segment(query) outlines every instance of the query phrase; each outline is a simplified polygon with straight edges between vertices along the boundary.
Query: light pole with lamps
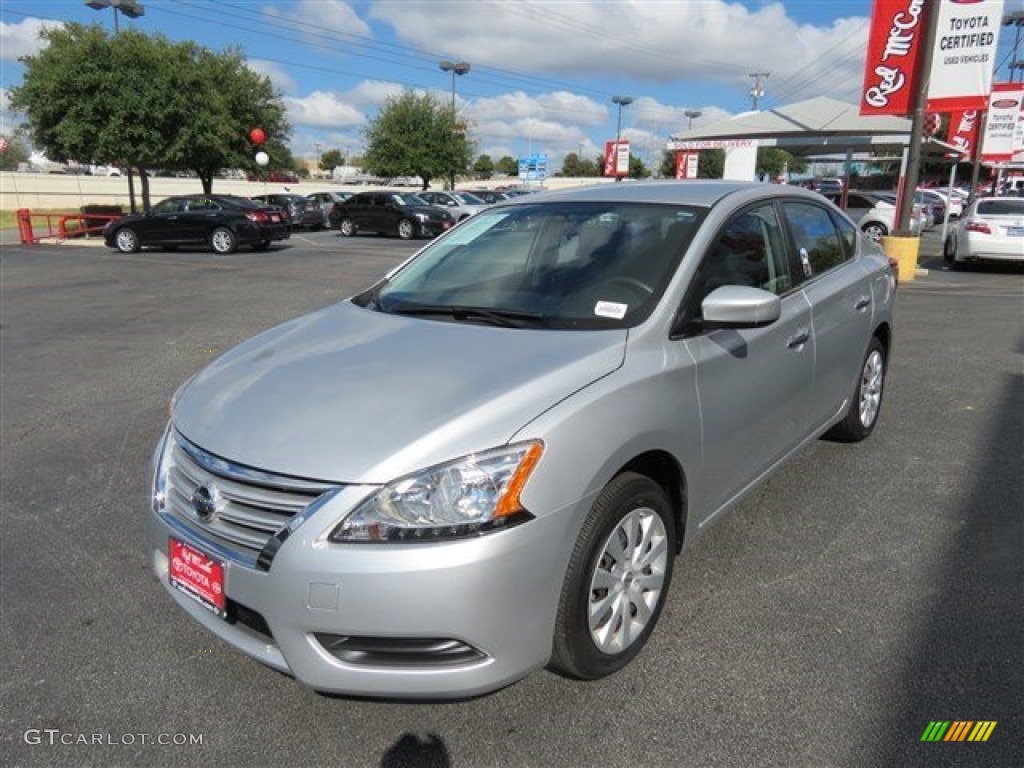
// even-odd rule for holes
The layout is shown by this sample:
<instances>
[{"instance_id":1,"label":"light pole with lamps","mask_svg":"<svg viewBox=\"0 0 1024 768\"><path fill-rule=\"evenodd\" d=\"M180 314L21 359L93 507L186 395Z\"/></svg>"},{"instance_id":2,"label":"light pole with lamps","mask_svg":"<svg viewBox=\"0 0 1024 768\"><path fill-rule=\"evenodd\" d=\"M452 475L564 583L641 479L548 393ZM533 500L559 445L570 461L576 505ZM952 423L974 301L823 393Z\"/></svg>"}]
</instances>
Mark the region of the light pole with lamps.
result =
<instances>
[{"instance_id":1,"label":"light pole with lamps","mask_svg":"<svg viewBox=\"0 0 1024 768\"><path fill-rule=\"evenodd\" d=\"M102 11L109 7L113 9L115 35L119 34L118 14L122 13L129 18L138 18L144 15L146 8L135 0L89 0L86 5L95 10ZM126 174L128 183L131 213L135 213L136 209L133 172L130 164L127 165Z\"/></svg>"},{"instance_id":2,"label":"light pole with lamps","mask_svg":"<svg viewBox=\"0 0 1024 768\"><path fill-rule=\"evenodd\" d=\"M693 120L702 116L702 112L698 110L685 110L684 114L688 119L688 130L692 129Z\"/></svg>"},{"instance_id":3,"label":"light pole with lamps","mask_svg":"<svg viewBox=\"0 0 1024 768\"><path fill-rule=\"evenodd\" d=\"M616 155L615 160L617 166L618 149L621 139L622 113L623 107L633 103L635 99L630 96L616 95L612 97L612 102L618 106L618 111L615 150ZM620 181L622 177L618 174L616 166L616 181Z\"/></svg>"},{"instance_id":4,"label":"light pole with lamps","mask_svg":"<svg viewBox=\"0 0 1024 768\"><path fill-rule=\"evenodd\" d=\"M464 61L453 62L446 59L439 62L439 66L442 71L447 72L451 72L452 79L451 92L451 107L453 132L452 137L454 142L456 123L456 77L464 75L470 72L471 68L471 64ZM456 170L453 159L453 167L450 182L450 188L454 191L456 178Z\"/></svg>"}]
</instances>

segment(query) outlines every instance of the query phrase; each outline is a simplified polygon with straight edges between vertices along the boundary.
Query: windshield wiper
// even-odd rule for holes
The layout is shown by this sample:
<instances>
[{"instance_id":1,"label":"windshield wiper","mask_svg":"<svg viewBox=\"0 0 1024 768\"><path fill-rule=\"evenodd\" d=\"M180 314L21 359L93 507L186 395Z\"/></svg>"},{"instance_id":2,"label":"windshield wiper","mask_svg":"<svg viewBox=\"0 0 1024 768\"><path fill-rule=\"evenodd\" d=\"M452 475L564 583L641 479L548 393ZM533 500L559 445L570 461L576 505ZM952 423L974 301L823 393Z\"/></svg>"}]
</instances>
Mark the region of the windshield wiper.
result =
<instances>
[{"instance_id":1,"label":"windshield wiper","mask_svg":"<svg viewBox=\"0 0 1024 768\"><path fill-rule=\"evenodd\" d=\"M386 311L401 315L438 316L448 316L458 321L475 320L489 322L497 326L517 328L545 326L547 322L545 316L539 313L520 310L454 305L441 305L406 303L390 307Z\"/></svg>"}]
</instances>

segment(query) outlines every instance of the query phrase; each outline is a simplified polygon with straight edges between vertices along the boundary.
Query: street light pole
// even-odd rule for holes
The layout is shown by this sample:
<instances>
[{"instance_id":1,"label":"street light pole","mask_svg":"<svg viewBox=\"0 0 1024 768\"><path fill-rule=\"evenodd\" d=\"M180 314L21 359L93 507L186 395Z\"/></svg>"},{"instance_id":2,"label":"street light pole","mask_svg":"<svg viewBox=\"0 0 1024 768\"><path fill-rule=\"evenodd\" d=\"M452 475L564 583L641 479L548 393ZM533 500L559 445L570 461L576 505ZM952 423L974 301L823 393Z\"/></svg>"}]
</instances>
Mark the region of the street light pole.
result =
<instances>
[{"instance_id":1,"label":"street light pole","mask_svg":"<svg viewBox=\"0 0 1024 768\"><path fill-rule=\"evenodd\" d=\"M86 5L95 10L101 11L110 6L114 16L114 28L115 36L119 35L118 13L122 13L130 18L138 18L144 15L146 8L135 0L89 0ZM133 171L130 162L126 169L129 192L130 206L131 213L136 213L136 208Z\"/></svg>"},{"instance_id":2,"label":"street light pole","mask_svg":"<svg viewBox=\"0 0 1024 768\"><path fill-rule=\"evenodd\" d=\"M693 120L702 116L702 112L698 110L685 110L684 114L688 119L688 130L692 130L692 126Z\"/></svg>"},{"instance_id":3,"label":"street light pole","mask_svg":"<svg viewBox=\"0 0 1024 768\"><path fill-rule=\"evenodd\" d=\"M629 96L616 95L612 97L612 102L618 106L618 111L615 150L616 155L614 160L617 165L618 149L621 139L622 113L623 107L628 105L634 102L634 98ZM620 181L622 177L618 175L616 166L616 181Z\"/></svg>"},{"instance_id":4,"label":"street light pole","mask_svg":"<svg viewBox=\"0 0 1024 768\"><path fill-rule=\"evenodd\" d=\"M446 59L439 62L439 66L442 71L451 73L452 80L451 91L452 135L454 150L454 143L456 127L456 77L467 74L471 69L471 64L464 61L453 62ZM453 155L453 165L450 183L451 191L455 188L456 175L455 160Z\"/></svg>"}]
</instances>

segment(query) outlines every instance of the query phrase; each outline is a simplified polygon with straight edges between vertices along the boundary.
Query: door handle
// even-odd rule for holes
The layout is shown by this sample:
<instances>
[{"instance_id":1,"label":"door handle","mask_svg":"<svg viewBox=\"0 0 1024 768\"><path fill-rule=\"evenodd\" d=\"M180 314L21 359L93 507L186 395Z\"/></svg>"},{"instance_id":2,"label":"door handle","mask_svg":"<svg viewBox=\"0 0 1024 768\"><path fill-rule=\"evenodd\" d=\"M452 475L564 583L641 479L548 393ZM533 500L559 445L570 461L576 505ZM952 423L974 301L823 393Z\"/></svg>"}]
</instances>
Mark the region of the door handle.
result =
<instances>
[{"instance_id":1,"label":"door handle","mask_svg":"<svg viewBox=\"0 0 1024 768\"><path fill-rule=\"evenodd\" d=\"M810 339L810 332L806 329L800 329L796 334L790 337L787 341L787 347L792 349L801 347Z\"/></svg>"},{"instance_id":2,"label":"door handle","mask_svg":"<svg viewBox=\"0 0 1024 768\"><path fill-rule=\"evenodd\" d=\"M860 311L865 309L869 306L871 302L870 298L866 296L861 296L863 297L859 297L854 306L855 311Z\"/></svg>"}]
</instances>

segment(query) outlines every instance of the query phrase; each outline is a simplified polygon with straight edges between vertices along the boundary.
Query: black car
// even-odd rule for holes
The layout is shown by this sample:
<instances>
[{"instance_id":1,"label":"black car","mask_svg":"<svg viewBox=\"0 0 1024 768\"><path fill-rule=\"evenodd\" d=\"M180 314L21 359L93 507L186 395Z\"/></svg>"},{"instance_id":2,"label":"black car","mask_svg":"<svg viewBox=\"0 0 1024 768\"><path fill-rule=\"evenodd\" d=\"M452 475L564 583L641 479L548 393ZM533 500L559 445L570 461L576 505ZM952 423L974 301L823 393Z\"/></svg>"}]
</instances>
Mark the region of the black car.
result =
<instances>
[{"instance_id":1,"label":"black car","mask_svg":"<svg viewBox=\"0 0 1024 768\"><path fill-rule=\"evenodd\" d=\"M417 236L432 237L442 233L455 225L455 218L445 209L430 205L414 194L406 192L388 191L360 192L334 207L331 215L337 218L339 230L342 236L350 237L361 231L396 235L403 239L410 239Z\"/></svg>"},{"instance_id":2,"label":"black car","mask_svg":"<svg viewBox=\"0 0 1024 768\"><path fill-rule=\"evenodd\" d=\"M128 215L109 223L104 230L105 244L125 253L137 252L140 248L152 246L207 245L218 254L231 254L241 245L250 245L255 250L264 250L274 241L286 239L290 236L290 228L280 209L237 196L196 194L168 198L153 206L148 213Z\"/></svg>"},{"instance_id":3,"label":"black car","mask_svg":"<svg viewBox=\"0 0 1024 768\"><path fill-rule=\"evenodd\" d=\"M323 212L319 204L302 195L296 194L272 193L253 196L253 200L270 205L276 206L287 212L292 228L320 229L324 227L324 219Z\"/></svg>"}]
</instances>

